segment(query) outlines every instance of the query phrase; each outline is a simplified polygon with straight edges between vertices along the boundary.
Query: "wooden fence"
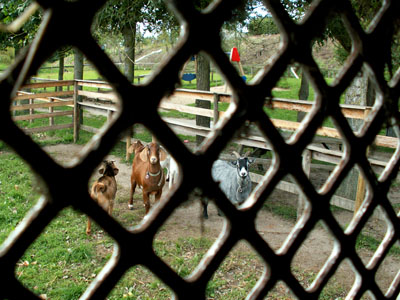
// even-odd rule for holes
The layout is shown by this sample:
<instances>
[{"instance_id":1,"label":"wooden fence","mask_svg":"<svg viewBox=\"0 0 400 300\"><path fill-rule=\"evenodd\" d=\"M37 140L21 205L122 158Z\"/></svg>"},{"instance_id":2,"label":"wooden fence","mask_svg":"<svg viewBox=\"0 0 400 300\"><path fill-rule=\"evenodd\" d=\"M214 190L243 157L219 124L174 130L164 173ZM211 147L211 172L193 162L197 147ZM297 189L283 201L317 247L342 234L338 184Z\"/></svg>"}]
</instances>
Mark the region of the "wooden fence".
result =
<instances>
[{"instance_id":1,"label":"wooden fence","mask_svg":"<svg viewBox=\"0 0 400 300\"><path fill-rule=\"evenodd\" d=\"M24 128L25 132L32 133L43 132L51 130L56 130L68 128L73 128L73 121L71 117L71 123L55 125L54 118L62 116L73 116L74 101L71 97L73 96L73 90L69 91L56 91L52 92L42 91L45 89L53 87L55 88L73 85L74 81L53 81L51 82L46 82L26 84L21 91L17 92L17 96L13 100L13 104L10 109L13 114L13 119L16 121L30 121L38 119L48 118L49 120L48 126L37 127L33 128ZM38 92L32 92L32 90L41 90ZM62 110L58 110L54 108L62 108Z\"/></svg>"},{"instance_id":2,"label":"wooden fence","mask_svg":"<svg viewBox=\"0 0 400 300\"><path fill-rule=\"evenodd\" d=\"M25 128L26 132L30 133L69 128L74 128L74 142L79 138L79 131L83 130L96 133L99 129L83 125L79 119L82 110L89 109L102 110L109 118L116 110L117 96L113 93L110 85L104 82L81 80L73 80L69 81L50 81L27 84L17 93L10 111L26 111L24 115L14 116L15 121L49 118L49 126L33 128ZM230 94L191 90L177 89L171 96L160 103L160 110L172 110L218 120L223 114L219 109L218 103L232 101ZM335 165L341 162L344 153L338 150L327 149L318 145L325 142L341 143L341 136L335 128L321 127L318 131L313 143L307 146L304 156L305 161L304 168L309 173L312 159ZM196 125L192 122L184 119L164 118L165 122L178 134L207 136L213 129ZM292 110L299 112L310 112L314 103L310 101L292 100L273 98L269 101L274 109ZM234 142L246 146L272 150L263 136L259 133L254 132L244 137L236 138ZM356 119L365 119L372 107L366 107L350 105L341 105L344 117ZM291 132L298 129L301 123L290 121L273 119L272 121L277 128ZM353 211L355 207L355 201L334 195L331 203L336 206ZM375 145L390 148L397 148L398 138L383 136L376 136ZM185 104L177 104L176 101L194 103L196 99L207 100L214 103L213 109L208 109L189 106ZM288 192L299 194L295 184L282 181L277 188ZM387 161L370 158L370 164L378 173L386 167ZM53 119L59 116L71 116L71 123L55 125ZM251 173L252 181L257 183L264 179L262 175ZM93 101L78 101L80 96ZM258 159L258 163L266 163L266 160ZM60 111L54 111L58 107L65 107ZM130 136L126 141L128 146L130 142ZM27 99L30 103L21 103ZM62 87L66 90L56 90ZM47 90L54 87L54 91Z\"/></svg>"}]
</instances>

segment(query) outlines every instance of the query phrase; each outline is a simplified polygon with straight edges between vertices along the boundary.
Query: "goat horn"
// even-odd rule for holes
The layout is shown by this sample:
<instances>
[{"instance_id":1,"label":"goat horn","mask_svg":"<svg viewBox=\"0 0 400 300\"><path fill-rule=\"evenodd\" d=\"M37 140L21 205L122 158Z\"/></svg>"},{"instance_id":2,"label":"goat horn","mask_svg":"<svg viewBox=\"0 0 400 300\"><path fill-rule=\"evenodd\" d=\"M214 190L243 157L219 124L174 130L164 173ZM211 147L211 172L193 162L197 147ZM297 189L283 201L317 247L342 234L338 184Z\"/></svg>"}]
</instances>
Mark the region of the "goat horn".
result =
<instances>
[{"instance_id":1,"label":"goat horn","mask_svg":"<svg viewBox=\"0 0 400 300\"><path fill-rule=\"evenodd\" d=\"M240 158L240 154L238 152L234 151L232 151L232 154L236 156L237 159Z\"/></svg>"},{"instance_id":2,"label":"goat horn","mask_svg":"<svg viewBox=\"0 0 400 300\"><path fill-rule=\"evenodd\" d=\"M244 157L248 157L248 155L252 152L250 150L248 151L244 154Z\"/></svg>"}]
</instances>

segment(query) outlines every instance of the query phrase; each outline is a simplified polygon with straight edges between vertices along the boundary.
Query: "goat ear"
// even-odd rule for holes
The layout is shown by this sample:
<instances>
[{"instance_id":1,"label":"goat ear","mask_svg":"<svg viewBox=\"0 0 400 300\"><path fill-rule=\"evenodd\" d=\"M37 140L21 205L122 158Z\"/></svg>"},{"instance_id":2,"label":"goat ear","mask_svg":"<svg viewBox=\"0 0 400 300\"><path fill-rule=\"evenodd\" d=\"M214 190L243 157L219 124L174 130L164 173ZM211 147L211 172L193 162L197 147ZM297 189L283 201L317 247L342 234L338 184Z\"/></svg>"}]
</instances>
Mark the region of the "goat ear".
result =
<instances>
[{"instance_id":1,"label":"goat ear","mask_svg":"<svg viewBox=\"0 0 400 300\"><path fill-rule=\"evenodd\" d=\"M249 164L250 164L254 163L255 159L253 158L248 158L248 160Z\"/></svg>"},{"instance_id":2,"label":"goat ear","mask_svg":"<svg viewBox=\"0 0 400 300\"><path fill-rule=\"evenodd\" d=\"M237 160L233 161L230 161L229 163L234 166L236 167L237 165Z\"/></svg>"},{"instance_id":3,"label":"goat ear","mask_svg":"<svg viewBox=\"0 0 400 300\"><path fill-rule=\"evenodd\" d=\"M116 175L119 173L119 169L115 167L113 170L115 176Z\"/></svg>"},{"instance_id":4,"label":"goat ear","mask_svg":"<svg viewBox=\"0 0 400 300\"><path fill-rule=\"evenodd\" d=\"M163 161L167 158L167 154L165 150L162 148L160 148L160 160Z\"/></svg>"},{"instance_id":5,"label":"goat ear","mask_svg":"<svg viewBox=\"0 0 400 300\"><path fill-rule=\"evenodd\" d=\"M100 174L103 175L105 170L104 168L100 168L99 171Z\"/></svg>"},{"instance_id":6,"label":"goat ear","mask_svg":"<svg viewBox=\"0 0 400 300\"><path fill-rule=\"evenodd\" d=\"M148 160L148 152L146 148L144 148L140 153L140 159L145 162Z\"/></svg>"}]
</instances>

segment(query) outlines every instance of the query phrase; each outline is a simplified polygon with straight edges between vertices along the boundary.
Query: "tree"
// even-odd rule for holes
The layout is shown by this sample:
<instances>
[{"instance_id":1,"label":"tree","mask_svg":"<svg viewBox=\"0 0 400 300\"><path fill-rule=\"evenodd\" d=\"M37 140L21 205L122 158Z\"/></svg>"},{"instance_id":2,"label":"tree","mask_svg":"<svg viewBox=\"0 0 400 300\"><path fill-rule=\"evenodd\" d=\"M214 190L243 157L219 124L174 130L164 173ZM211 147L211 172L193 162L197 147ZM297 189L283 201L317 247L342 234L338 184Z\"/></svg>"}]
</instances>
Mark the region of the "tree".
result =
<instances>
[{"instance_id":1,"label":"tree","mask_svg":"<svg viewBox=\"0 0 400 300\"><path fill-rule=\"evenodd\" d=\"M259 16L251 17L250 20L248 27L248 31L249 35L255 35L270 34L268 35L275 34L279 34L280 32L274 21L272 17L271 17L267 15L265 16Z\"/></svg>"},{"instance_id":2,"label":"tree","mask_svg":"<svg viewBox=\"0 0 400 300\"><path fill-rule=\"evenodd\" d=\"M163 1L159 0L149 1L151 0L139 0L135 1L125 0L113 0L107 2L97 16L96 24L98 29L103 32L113 34L118 33L122 34L124 50L124 73L128 80L133 82L134 74L135 52L135 48L138 37L139 29L139 23L143 30L153 31L159 28L165 28L173 23L173 17L167 13L167 10ZM163 23L168 24L162 27Z\"/></svg>"},{"instance_id":3,"label":"tree","mask_svg":"<svg viewBox=\"0 0 400 300\"><path fill-rule=\"evenodd\" d=\"M323 42L329 38L337 42L338 42L340 56L344 58L350 53L352 44L351 39L339 15L332 11L329 17L326 25L326 29L317 40L319 42ZM352 7L361 25L366 30L372 20L378 12L382 5L382 1L376 0L351 0ZM282 4L296 22L301 19L311 4L313 0L281 0ZM392 53L399 53L399 42L400 38L398 33L394 34L400 29L400 21L398 21L394 31L389 30L387 31L388 37L387 42L392 44ZM389 68L389 72L391 72L394 65L399 66L400 61L398 56L387 53L388 61L385 62Z\"/></svg>"},{"instance_id":4,"label":"tree","mask_svg":"<svg viewBox=\"0 0 400 300\"><path fill-rule=\"evenodd\" d=\"M31 43L42 21L42 12L32 5L32 0L27 1L23 0L15 0L11 1L6 1L6 3L0 3L0 23L5 24L9 24L21 16L29 11L33 12L32 16L28 13L26 21L18 31L14 32L0 32L0 49L4 49L9 47L14 48L15 54L18 54L20 51ZM59 60L59 74L58 79L63 80L64 58L71 49L70 47L58 50L49 60L52 62Z\"/></svg>"},{"instance_id":5,"label":"tree","mask_svg":"<svg viewBox=\"0 0 400 300\"><path fill-rule=\"evenodd\" d=\"M224 24L224 29L228 31L232 31L236 32L240 30L246 22L254 8L256 6L260 5L260 1L256 0L252 0L245 2L243 1L241 6L237 7L232 11L230 20ZM197 84L196 88L200 90L210 90L210 61L208 57L201 51L197 56L197 75L196 73ZM194 1L195 7L200 11L205 9L212 1L208 0L198 0Z\"/></svg>"},{"instance_id":6,"label":"tree","mask_svg":"<svg viewBox=\"0 0 400 300\"><path fill-rule=\"evenodd\" d=\"M30 44L34 37L36 33L41 22L42 16L40 11L36 11L25 23L22 27L18 32L0 32L0 49L4 49L8 47L11 47L15 49L15 53L18 54L21 49ZM12 1L0 2L0 22L3 24L9 24L18 18L31 4L32 0L14 0Z\"/></svg>"}]
</instances>

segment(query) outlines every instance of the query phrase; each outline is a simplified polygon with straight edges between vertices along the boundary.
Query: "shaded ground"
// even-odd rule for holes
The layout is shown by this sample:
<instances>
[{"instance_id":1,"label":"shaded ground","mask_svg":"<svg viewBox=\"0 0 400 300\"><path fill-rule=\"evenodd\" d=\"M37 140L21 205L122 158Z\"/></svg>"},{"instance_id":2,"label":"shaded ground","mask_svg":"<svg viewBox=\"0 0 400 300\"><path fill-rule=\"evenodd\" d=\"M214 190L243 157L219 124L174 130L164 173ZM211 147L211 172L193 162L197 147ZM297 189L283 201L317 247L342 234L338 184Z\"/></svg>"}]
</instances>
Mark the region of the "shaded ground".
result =
<instances>
[{"instance_id":1,"label":"shaded ground","mask_svg":"<svg viewBox=\"0 0 400 300\"><path fill-rule=\"evenodd\" d=\"M209 219L204 221L201 217L201 209L200 202L194 197L191 201L187 201L174 212L157 236L158 239L177 240L181 237L191 237L196 238L204 236L212 240L217 238L224 226L224 218L217 215L216 207L210 202L209 209ZM334 242L332 236L319 224L310 234L305 242L297 252L292 264L293 268L308 272L318 273L332 252ZM295 222L283 219L267 210L262 210L259 214L256 221L258 231L275 251L279 250L294 227ZM120 158L111 156L110 159L115 160L120 171L117 176L118 188L117 199L113 215L122 223L133 213L127 209L127 202L129 195L131 166L124 162ZM400 268L400 257L391 255L385 259L377 274L377 279L385 291ZM70 161L81 150L83 146L70 144L72 145L59 145L46 147L47 151L57 160L64 163ZM335 281L346 290L350 288L355 278L354 273L348 263L342 263L335 275ZM366 226L369 233L381 240L386 232L386 226L383 222L373 218ZM295 205L297 196L277 190L268 201L278 204L289 204ZM349 223L352 217L352 213L342 210L337 210L334 215L344 228ZM134 204L134 211L141 216L144 217L144 209L141 199L141 191L137 189ZM374 252L367 250L360 250L359 254L366 264ZM132 225L138 224L140 220L131 219ZM240 244L244 251L250 251L248 247ZM168 193L167 184L164 188L164 196ZM314 174L315 178L321 178L321 174ZM392 192L397 195L397 191Z\"/></svg>"}]
</instances>

